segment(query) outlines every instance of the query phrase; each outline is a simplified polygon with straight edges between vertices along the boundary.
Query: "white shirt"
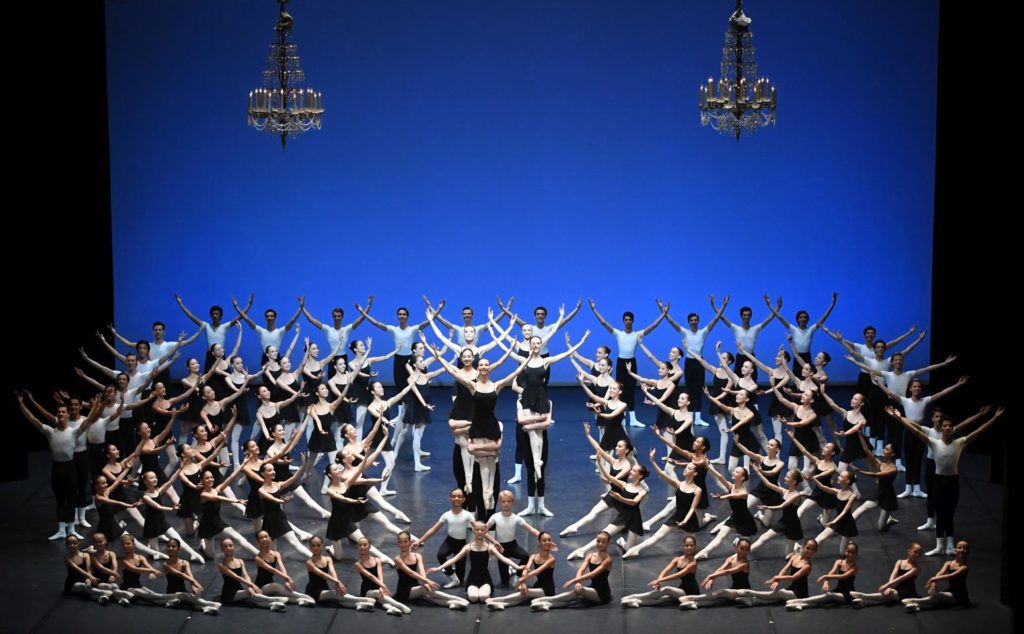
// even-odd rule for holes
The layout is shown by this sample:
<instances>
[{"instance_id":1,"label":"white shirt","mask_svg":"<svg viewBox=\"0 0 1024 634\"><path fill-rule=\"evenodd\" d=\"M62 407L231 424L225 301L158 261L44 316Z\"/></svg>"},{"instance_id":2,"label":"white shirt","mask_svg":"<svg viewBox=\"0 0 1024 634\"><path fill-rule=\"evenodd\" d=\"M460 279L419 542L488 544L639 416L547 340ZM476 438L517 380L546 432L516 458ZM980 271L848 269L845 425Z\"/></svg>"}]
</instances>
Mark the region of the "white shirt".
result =
<instances>
[{"instance_id":1,"label":"white shirt","mask_svg":"<svg viewBox=\"0 0 1024 634\"><path fill-rule=\"evenodd\" d=\"M916 371L905 371L898 374L891 371L883 371L881 374L885 385L890 391L898 396L903 397L906 395L909 384L916 374Z\"/></svg>"},{"instance_id":2,"label":"white shirt","mask_svg":"<svg viewBox=\"0 0 1024 634\"><path fill-rule=\"evenodd\" d=\"M511 513L507 518L500 512L492 515L487 524L489 529L492 525L495 529L496 538L498 542L504 544L515 540L517 528L522 525L527 525L526 521L515 513Z\"/></svg>"},{"instance_id":3,"label":"white shirt","mask_svg":"<svg viewBox=\"0 0 1024 634\"><path fill-rule=\"evenodd\" d=\"M48 441L53 457L53 462L67 462L73 460L76 443L76 438L82 434L81 430L69 427L61 430L55 427L50 427L46 425L41 425L41 431Z\"/></svg>"},{"instance_id":4,"label":"white shirt","mask_svg":"<svg viewBox=\"0 0 1024 634\"><path fill-rule=\"evenodd\" d=\"M448 536L454 539L465 540L472 531L472 527L475 520L474 514L463 509L460 513L456 514L449 510L442 514L439 519L439 522L444 523L447 530Z\"/></svg>"},{"instance_id":5,"label":"white shirt","mask_svg":"<svg viewBox=\"0 0 1024 634\"><path fill-rule=\"evenodd\" d=\"M158 366L158 361L152 357L145 362L139 361L137 365L137 372L141 374L147 374L152 372L156 370Z\"/></svg>"},{"instance_id":6,"label":"white shirt","mask_svg":"<svg viewBox=\"0 0 1024 634\"><path fill-rule=\"evenodd\" d=\"M228 324L222 322L219 326L214 327L209 323L201 320L200 325L204 329L208 351L213 345L218 344L225 347L226 336L228 329Z\"/></svg>"},{"instance_id":7,"label":"white shirt","mask_svg":"<svg viewBox=\"0 0 1024 634\"><path fill-rule=\"evenodd\" d=\"M75 445L74 452L77 453L83 452L87 450L87 436L88 432L85 434L79 434L75 436ZM73 421L69 420L68 427L74 429L78 429L85 421L87 417L81 416L79 418Z\"/></svg>"},{"instance_id":8,"label":"white shirt","mask_svg":"<svg viewBox=\"0 0 1024 634\"><path fill-rule=\"evenodd\" d=\"M636 349L638 342L638 338L641 333L640 331L633 331L629 333L618 329L613 329L612 333L616 340L618 352L618 358L627 359L633 359L635 354Z\"/></svg>"},{"instance_id":9,"label":"white shirt","mask_svg":"<svg viewBox=\"0 0 1024 634\"><path fill-rule=\"evenodd\" d=\"M393 337L396 348L398 348L397 355L408 356L412 356L412 346L418 338L419 329L415 326L409 325L404 330L398 326L392 325L387 325L387 330Z\"/></svg>"},{"instance_id":10,"label":"white shirt","mask_svg":"<svg viewBox=\"0 0 1024 634\"><path fill-rule=\"evenodd\" d=\"M548 343L546 339L549 334L555 330L555 324L548 324L543 327L540 327L534 324L533 327L533 335L541 338L543 343L540 352L543 356L549 354Z\"/></svg>"},{"instance_id":11,"label":"white shirt","mask_svg":"<svg viewBox=\"0 0 1024 634\"><path fill-rule=\"evenodd\" d=\"M819 326L814 324L804 330L791 323L788 331L792 334L794 347L798 353L809 353L813 337Z\"/></svg>"},{"instance_id":12,"label":"white shirt","mask_svg":"<svg viewBox=\"0 0 1024 634\"><path fill-rule=\"evenodd\" d=\"M926 396L915 402L910 398L901 396L901 401L906 417L921 426L925 419L927 407L932 400L932 396Z\"/></svg>"},{"instance_id":13,"label":"white shirt","mask_svg":"<svg viewBox=\"0 0 1024 634\"><path fill-rule=\"evenodd\" d=\"M851 346L857 353L865 359L873 358L875 353L872 347L868 347L866 344L860 343L852 343Z\"/></svg>"},{"instance_id":14,"label":"white shirt","mask_svg":"<svg viewBox=\"0 0 1024 634\"><path fill-rule=\"evenodd\" d=\"M684 346L684 351L687 347L693 352L698 355L702 353L709 330L706 326L694 332L688 328L683 328L681 333Z\"/></svg>"},{"instance_id":15,"label":"white shirt","mask_svg":"<svg viewBox=\"0 0 1024 634\"><path fill-rule=\"evenodd\" d=\"M272 331L258 325L255 328L258 334L261 348L261 352L265 351L270 345L280 349L285 332L285 328L277 327Z\"/></svg>"},{"instance_id":16,"label":"white shirt","mask_svg":"<svg viewBox=\"0 0 1024 634\"><path fill-rule=\"evenodd\" d=\"M346 354L347 350L346 348L352 329L352 325L344 326L339 330L335 328L331 325L324 323L321 329L327 339L328 347L328 352L333 351L337 348L339 355Z\"/></svg>"},{"instance_id":17,"label":"white shirt","mask_svg":"<svg viewBox=\"0 0 1024 634\"><path fill-rule=\"evenodd\" d=\"M737 343L737 348L741 343L744 350L751 353L754 353L758 335L762 327L760 323L745 329L740 324L732 324L730 328Z\"/></svg>"},{"instance_id":18,"label":"white shirt","mask_svg":"<svg viewBox=\"0 0 1024 634\"><path fill-rule=\"evenodd\" d=\"M889 358L885 358L881 360L876 360L872 352L872 356L863 358L863 365L864 365L878 372L888 372L890 367L891 359Z\"/></svg>"},{"instance_id":19,"label":"white shirt","mask_svg":"<svg viewBox=\"0 0 1024 634\"><path fill-rule=\"evenodd\" d=\"M942 432L938 431L933 427L921 427L921 431L929 438L942 439ZM924 445L928 448L928 460L935 460L935 454L932 453L932 444L929 442Z\"/></svg>"},{"instance_id":20,"label":"white shirt","mask_svg":"<svg viewBox=\"0 0 1024 634\"><path fill-rule=\"evenodd\" d=\"M169 341L165 339L163 343L150 342L150 358L155 361L157 361L172 352L177 344L177 341Z\"/></svg>"},{"instance_id":21,"label":"white shirt","mask_svg":"<svg viewBox=\"0 0 1024 634\"><path fill-rule=\"evenodd\" d=\"M961 454L967 444L965 437L958 438L954 439L948 444L942 441L941 434L938 434L938 438L929 436L929 446L933 455L936 466L936 475L949 476L958 475L958 465Z\"/></svg>"}]
</instances>

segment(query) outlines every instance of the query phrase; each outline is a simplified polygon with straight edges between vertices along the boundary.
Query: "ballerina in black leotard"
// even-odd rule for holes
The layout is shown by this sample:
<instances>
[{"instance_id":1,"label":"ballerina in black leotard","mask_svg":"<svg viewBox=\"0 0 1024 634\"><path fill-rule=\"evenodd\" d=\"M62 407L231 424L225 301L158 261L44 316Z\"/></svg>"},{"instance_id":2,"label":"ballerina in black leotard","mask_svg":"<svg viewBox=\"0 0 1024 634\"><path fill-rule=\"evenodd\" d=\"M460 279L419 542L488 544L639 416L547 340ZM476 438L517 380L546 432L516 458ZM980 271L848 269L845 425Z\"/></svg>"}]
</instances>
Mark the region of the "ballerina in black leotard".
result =
<instances>
[{"instance_id":1,"label":"ballerina in black leotard","mask_svg":"<svg viewBox=\"0 0 1024 634\"><path fill-rule=\"evenodd\" d=\"M426 576L422 554L412 551L413 539L409 532L403 531L398 534L397 539L399 554L394 558L396 572L398 576L398 583L394 596L395 600L406 605L410 600L424 599L436 605L446 606L450 609L461 610L467 609L469 603L466 599L442 592L439 585Z\"/></svg>"},{"instance_id":2,"label":"ballerina in black leotard","mask_svg":"<svg viewBox=\"0 0 1024 634\"><path fill-rule=\"evenodd\" d=\"M955 547L955 558L944 563L940 570L927 581L926 588L929 596L921 599L909 598L902 601L908 612L918 612L923 607L929 608L956 605L966 607L971 605L966 584L968 573L966 558L969 548L969 543L965 540L959 540ZM946 591L938 591L937 585L938 581L946 581L948 585Z\"/></svg>"},{"instance_id":3,"label":"ballerina in black leotard","mask_svg":"<svg viewBox=\"0 0 1024 634\"><path fill-rule=\"evenodd\" d=\"M596 550L585 557L574 577L564 582L562 587L568 590L556 595L535 599L530 603L533 610L545 611L555 608L563 608L577 600L592 604L607 604L613 598L608 580L612 566L612 559L606 550L612 538L608 533L601 531L595 540ZM590 579L590 586L584 587L582 583Z\"/></svg>"},{"instance_id":4,"label":"ballerina in black leotard","mask_svg":"<svg viewBox=\"0 0 1024 634\"><path fill-rule=\"evenodd\" d=\"M682 482L671 476L657 464L656 449L651 449L650 453L651 463L656 473L674 490L675 504L673 515L650 537L642 542L625 550L623 558L637 557L643 550L653 545L675 530L682 530L686 533L697 533L711 518L700 510L700 503L704 496L704 491L695 483L698 473L698 466L692 462L685 464Z\"/></svg>"},{"instance_id":5,"label":"ballerina in black leotard","mask_svg":"<svg viewBox=\"0 0 1024 634\"><path fill-rule=\"evenodd\" d=\"M695 596L700 594L696 578L697 562L695 558L697 547L696 537L687 534L683 541L683 554L672 559L659 574L655 579L647 584L654 589L644 593L629 595L621 599L621 605L626 608L633 608L677 602L688 596ZM679 579L679 587L665 584Z\"/></svg>"},{"instance_id":6,"label":"ballerina in black leotard","mask_svg":"<svg viewBox=\"0 0 1024 634\"><path fill-rule=\"evenodd\" d=\"M486 542L487 531L486 522L476 521L473 524L473 540L467 544L457 553L446 561L428 569L427 575L433 574L447 568L451 568L459 561L468 557L469 561L469 570L465 581L469 603L483 602L488 600L493 587L493 583L488 569L489 559L492 555L502 564L518 571L525 567L501 554L494 544Z\"/></svg>"},{"instance_id":7,"label":"ballerina in black leotard","mask_svg":"<svg viewBox=\"0 0 1024 634\"><path fill-rule=\"evenodd\" d=\"M820 576L816 581L822 584L822 594L817 595L802 599L793 599L786 602L786 609L799 611L809 607L819 607L831 604L849 604L852 600L851 592L854 591L854 583L858 568L857 560L859 548L856 543L850 542L846 547L841 559L836 560L830 572Z\"/></svg>"},{"instance_id":8,"label":"ballerina in black leotard","mask_svg":"<svg viewBox=\"0 0 1024 634\"><path fill-rule=\"evenodd\" d=\"M696 560L706 560L718 545L730 534L734 531L743 537L749 538L757 533L757 524L747 505L748 493L746 484L748 480L748 472L744 467L738 466L732 471L732 481L728 480L714 468L709 469L716 482L727 492L723 495L711 494L712 498L727 500L731 511L731 516L712 530L715 535L714 539L695 556Z\"/></svg>"},{"instance_id":9,"label":"ballerina in black leotard","mask_svg":"<svg viewBox=\"0 0 1024 634\"><path fill-rule=\"evenodd\" d=\"M302 607L310 607L315 606L315 601L308 595L298 592L294 579L289 575L282 556L279 552L272 549L272 540L268 532L262 530L257 533L256 538L259 550L255 558L257 573L254 582L261 594L270 597L279 598ZM281 578L282 582L276 581L277 577Z\"/></svg>"},{"instance_id":10,"label":"ballerina in black leotard","mask_svg":"<svg viewBox=\"0 0 1024 634\"><path fill-rule=\"evenodd\" d=\"M509 606L517 605L530 600L546 597L550 597L556 595L553 575L556 561L552 553L554 546L551 534L542 530L537 536L538 544L538 552L530 556L522 572L515 583L517 591L505 596L488 599L486 603L489 609L502 610ZM537 579L531 587L526 583L531 579Z\"/></svg>"},{"instance_id":11,"label":"ballerina in black leotard","mask_svg":"<svg viewBox=\"0 0 1024 634\"><path fill-rule=\"evenodd\" d=\"M817 553L817 542L813 539L807 539L800 552L789 555L788 560L777 575L769 578L764 582L772 589L768 591L744 590L739 592L736 601L749 606L760 605L766 605L793 599L805 599L809 596L808 587L808 577L811 571L811 558ZM788 581L788 587L780 587Z\"/></svg>"},{"instance_id":12,"label":"ballerina in black leotard","mask_svg":"<svg viewBox=\"0 0 1024 634\"><path fill-rule=\"evenodd\" d=\"M648 494L648 488L642 483L650 473L645 466L639 464L632 466L626 479L621 479L609 474L603 462L598 461L598 467L602 480L608 484L611 489L608 495L616 502L615 509L619 512L601 533L612 535L622 532L627 533L627 539L620 538L617 544L625 550L634 546L637 537L642 536L644 531L640 504ZM569 560L583 556L589 548L596 546L596 541L592 541L569 554Z\"/></svg>"},{"instance_id":13,"label":"ballerina in black leotard","mask_svg":"<svg viewBox=\"0 0 1024 634\"><path fill-rule=\"evenodd\" d=\"M372 599L384 607L388 614L398 616L411 613L411 609L393 598L384 578L381 558L372 554L375 549L367 536L362 536L358 539L359 557L354 566L356 570L363 578L358 596ZM390 565L394 566L394 561L389 558Z\"/></svg>"},{"instance_id":14,"label":"ballerina in black leotard","mask_svg":"<svg viewBox=\"0 0 1024 634\"><path fill-rule=\"evenodd\" d=\"M220 515L220 507L222 502L232 503L236 498L224 496L223 492L243 471L243 467L239 467L220 483L216 484L212 471L204 470L201 477L202 490L199 495L202 509L200 522L196 531L196 535L205 541L205 554L207 558L213 558L213 544L217 537L223 534L244 548L253 555L257 554L258 550L233 528L225 523Z\"/></svg>"},{"instance_id":15,"label":"ballerina in black leotard","mask_svg":"<svg viewBox=\"0 0 1024 634\"><path fill-rule=\"evenodd\" d=\"M856 608L872 605L888 603L905 602L909 599L917 599L919 595L916 589L915 583L919 570L918 562L923 551L923 547L915 541L908 549L906 558L897 561L893 568L888 581L879 586L878 592L873 593L851 592L852 599L851 604Z\"/></svg>"},{"instance_id":16,"label":"ballerina in black leotard","mask_svg":"<svg viewBox=\"0 0 1024 634\"><path fill-rule=\"evenodd\" d=\"M688 595L680 599L680 609L697 609L735 600L740 591L750 589L749 578L750 565L748 558L751 544L749 539L741 537L736 541L734 554L730 556L712 573L705 577L701 584L704 590L712 590L715 579L728 575L731 579L731 587L692 596Z\"/></svg>"}]
</instances>

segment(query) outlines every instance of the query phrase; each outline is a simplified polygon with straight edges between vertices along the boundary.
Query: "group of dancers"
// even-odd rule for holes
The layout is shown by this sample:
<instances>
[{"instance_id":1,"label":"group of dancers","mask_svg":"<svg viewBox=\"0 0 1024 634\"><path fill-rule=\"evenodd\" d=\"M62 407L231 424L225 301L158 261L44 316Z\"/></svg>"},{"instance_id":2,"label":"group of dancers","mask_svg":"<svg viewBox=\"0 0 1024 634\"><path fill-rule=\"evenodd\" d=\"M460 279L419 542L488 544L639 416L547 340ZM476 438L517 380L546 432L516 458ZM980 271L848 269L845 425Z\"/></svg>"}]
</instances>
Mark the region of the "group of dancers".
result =
<instances>
[{"instance_id":1,"label":"group of dancers","mask_svg":"<svg viewBox=\"0 0 1024 634\"><path fill-rule=\"evenodd\" d=\"M222 603L244 602L273 610L322 603L405 614L412 598L463 610L472 601L499 609L529 600L540 611L578 601L608 603L609 543L616 534L626 560L677 531L685 534L682 551L652 583L652 592L623 598L626 608L671 600L688 609L726 600L752 603L785 599L794 610L840 599L855 604L905 598L909 609L944 601L911 597L906 568L870 596L855 592L857 518L877 508L876 530L889 530L900 497L928 497L928 519L919 530L937 530L932 555L956 555L930 582L949 580L955 603L966 597L966 542L955 542L953 521L959 492L958 464L964 448L1002 415L1002 407L964 436L957 433L990 414L988 408L958 425L933 403L965 383L966 378L927 397L919 376L956 358L915 371L903 368L903 358L926 334L922 330L902 352L886 353L917 328L886 344L869 326L860 345L823 326L837 300L815 324L802 309L791 324L780 313L783 300L764 299L770 315L753 325L751 307L741 307L739 324L726 318L727 296L705 327L693 312L682 327L660 300L654 323L637 331L630 311L616 329L588 302L597 320L615 339L617 354L602 344L592 359L579 353L591 332L574 341L565 333L565 351L548 353L555 334L580 311L582 300L549 324L546 307L535 308L533 324L520 319L502 299L481 324L467 306L457 327L426 299L425 320L409 324L410 310L399 308L395 325L371 317L372 295L351 324L336 307L330 325L317 321L298 297L298 309L282 329L272 308L265 311L266 328L249 318L253 297L226 323L220 306L211 307L209 321L198 319L177 296L179 307L201 328L168 342L162 322L153 323L153 341L126 339L111 326L113 336L136 351L121 355L101 332L96 335L128 370L103 367L80 349L87 364L115 381L106 385L77 368L78 375L102 392L87 400L55 390L55 409L45 407L26 391L16 394L25 417L48 439L53 456L51 477L60 528L50 539L67 541L67 590L107 601L187 605L214 614ZM568 554L584 561L560 594L554 588L554 540L525 521L528 515L554 516L544 495L553 407L546 391L552 365L565 359L574 364L598 433L582 426L607 492L587 514L560 533L573 535L608 510L613 518L592 542ZM453 437L451 509L418 538L393 522L411 523L408 516L386 499L397 453L410 432L415 471L429 470L420 441L433 416L430 381L445 372L456 382L447 420ZM829 354L811 354L812 337L819 328L840 343L863 372L848 407L840 406L827 392ZM506 425L494 414L499 394L506 388L516 393L515 472L509 483L526 480L526 509L513 513L514 493L500 490L498 464ZM788 540L786 565L763 592L744 587L746 556L781 534ZM658 412L652 435L666 446L664 457L651 449L649 467L641 463L625 426L636 426L637 391ZM807 577L817 545L838 534L843 558L821 580L825 594L809 598ZM701 584L708 590L717 576L732 575L733 589L700 593L694 571L734 532L736 552ZM219 603L205 599L189 565L212 558L218 543L224 586ZM359 545L360 594L350 595L333 567L342 557L343 539ZM770 366L754 355L758 333L776 317L788 331ZM642 341L665 319L682 335L682 344L659 358ZM305 560L310 582L301 594L274 545L283 539ZM182 349L205 332L205 359L189 358L174 397L168 371ZM652 470L672 491L667 505L645 523L642 514ZM258 331L262 352L259 370L251 373L238 355L243 323ZM322 534L306 533L288 520L284 507L294 499L328 524ZM702 357L708 334L720 320L734 332L736 355L715 346L715 364ZM394 345L386 354L372 357L373 339L354 340L351 333L364 320L391 335ZM380 551L360 529L366 519L397 535L399 553L393 558ZM291 364L302 314L326 336L327 355L306 337L300 363ZM435 568L426 569L418 547L442 529L447 533ZM222 518L225 503L250 521L258 547ZM493 598L488 559L498 559L501 583L515 579L516 593ZM717 459L707 436L699 433L705 401L720 433ZM395 394L387 397L373 365L392 359ZM801 517L816 507L822 530L804 543ZM303 485L322 458L328 458L319 497ZM538 551L529 555L515 540L519 526L537 537ZM721 522L708 510L711 498L726 500L732 516ZM92 510L98 515L89 553L79 547ZM657 376L642 377L635 353L639 349L656 365ZM447 593L428 575L444 572L444 589L466 585L467 599ZM164 574L167 592L159 595L139 582ZM398 589L389 591L380 565L396 567ZM236 546L255 558L257 575L251 579ZM118 517L122 512L143 529L139 542ZM857 479L875 479L875 495L863 497ZM915 571L922 548L915 543L904 563ZM240 499L231 486L244 475L250 492ZM771 439L756 401L766 395ZM515 368L500 379L492 374L509 358ZM119 564L107 541L120 541L124 550ZM696 535L706 529L712 538L698 551ZM907 488L897 496L893 483L904 472ZM171 513L181 520L182 536L166 519ZM380 460L385 468L374 478L366 472ZM238 331L230 355L225 348L231 330ZM767 386L757 384L759 369L768 376ZM680 593L665 584L680 578ZM747 489L753 471L760 484ZM287 349L283 339L296 326Z\"/></svg>"}]
</instances>

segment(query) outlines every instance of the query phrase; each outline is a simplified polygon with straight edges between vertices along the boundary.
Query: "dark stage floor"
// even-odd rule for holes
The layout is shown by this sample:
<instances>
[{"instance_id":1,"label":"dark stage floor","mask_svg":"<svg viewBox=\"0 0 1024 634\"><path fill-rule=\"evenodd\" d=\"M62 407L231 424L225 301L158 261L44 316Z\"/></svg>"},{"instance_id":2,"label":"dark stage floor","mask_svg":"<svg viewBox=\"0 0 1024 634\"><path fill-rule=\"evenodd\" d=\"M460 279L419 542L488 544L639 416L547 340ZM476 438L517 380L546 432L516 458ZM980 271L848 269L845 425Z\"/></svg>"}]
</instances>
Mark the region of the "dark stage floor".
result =
<instances>
[{"instance_id":1,"label":"dark stage floor","mask_svg":"<svg viewBox=\"0 0 1024 634\"><path fill-rule=\"evenodd\" d=\"M0 584L5 608L0 632L173 632L238 631L248 628L286 627L307 632L326 632L343 628L379 632L403 631L510 632L516 629L588 631L592 634L658 631L692 626L733 631L794 632L943 632L947 631L1010 632L1014 613L998 602L1002 490L987 482L988 459L966 455L962 465L962 490L957 516L957 534L972 541L970 593L976 604L972 609L947 609L910 615L897 607L876 607L858 611L842 607L788 613L781 607L717 607L684 613L672 607L623 610L617 603L622 595L643 590L680 546L682 534L670 536L635 559L623 563L616 548L611 582L615 600L611 605L532 614L526 606L493 613L476 604L465 613L415 603L413 615L395 618L378 609L371 614L323 607L305 608L290 606L285 614L226 606L218 617L142 605L125 608L63 597L63 545L44 539L54 530L53 500L48 481L48 456L32 455L30 480L0 486L0 503L5 512L0 524ZM547 500L556 517L530 516L531 524L556 533L588 511L602 491L579 421L588 417L578 389L553 389L556 425L552 428ZM450 464L451 438L443 422L430 426L423 440L433 471L415 474L406 443L392 485L400 493L390 500L414 519L410 530L419 535L447 508L447 493L453 483ZM924 500L907 499L896 514L902 522L886 534L878 534L864 517L859 523L860 566L857 588L869 592L885 581L893 565L914 539L931 548L935 534L914 529L924 521ZM556 539L560 547L556 583L570 578L579 562L565 562L565 554L594 537L611 516L601 518L572 538ZM751 580L756 589L781 567L784 542L778 538L752 559ZM322 533L326 523L295 502L289 508L290 518L305 530ZM825 542L815 561L813 577L828 571L839 547L837 537ZM193 567L210 596L219 593L221 582L214 563ZM371 522L362 528L391 555L397 551L393 537ZM653 494L643 509L648 516L659 510L667 487L655 478L649 481ZM647 450L658 443L649 430L630 429L646 462ZM302 562L282 543L290 571L302 587L306 581ZM337 567L342 579L359 587L351 562L354 546ZM923 581L937 570L944 558L925 558L917 588L923 592ZM700 577L714 569L731 550L723 545L718 554L698 567ZM251 526L234 511L226 508L225 518L251 539ZM512 395L502 394L498 414L506 422L514 419ZM513 447L510 441L502 448L503 477L510 477ZM435 537L424 552L429 565L441 540ZM817 533L818 526L808 514L804 526L810 537ZM510 486L521 499L516 508L522 508L525 485ZM728 508L714 501L711 508L724 518ZM447 391L434 390L434 403L443 403ZM306 486L319 491L319 476L314 475ZM704 432L717 443L717 432L710 426ZM641 419L653 421L653 413L642 409ZM129 529L138 536L142 531L129 519ZM519 541L533 551L533 539ZM705 532L698 537L701 546L709 540ZM384 569L392 584L395 572ZM437 419L447 407L439 405ZM161 579L153 588L162 591Z\"/></svg>"}]
</instances>

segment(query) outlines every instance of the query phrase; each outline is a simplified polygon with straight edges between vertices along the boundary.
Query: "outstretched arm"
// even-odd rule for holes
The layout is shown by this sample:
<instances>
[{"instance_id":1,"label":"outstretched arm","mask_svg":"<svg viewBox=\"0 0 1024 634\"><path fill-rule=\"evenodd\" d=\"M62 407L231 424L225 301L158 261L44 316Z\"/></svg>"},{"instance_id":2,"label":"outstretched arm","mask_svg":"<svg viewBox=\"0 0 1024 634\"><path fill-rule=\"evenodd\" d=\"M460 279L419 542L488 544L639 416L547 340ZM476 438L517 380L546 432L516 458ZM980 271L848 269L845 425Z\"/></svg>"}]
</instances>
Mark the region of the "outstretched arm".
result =
<instances>
[{"instance_id":1,"label":"outstretched arm","mask_svg":"<svg viewBox=\"0 0 1024 634\"><path fill-rule=\"evenodd\" d=\"M614 330L614 329L600 314L597 310L595 301L592 299L588 299L589 306L600 324L611 334Z\"/></svg>"},{"instance_id":2,"label":"outstretched arm","mask_svg":"<svg viewBox=\"0 0 1024 634\"><path fill-rule=\"evenodd\" d=\"M789 329L793 326L784 318L772 304L769 295L766 293L763 297L766 305L772 316L778 318L784 327ZM781 309L782 298L778 297L778 304ZM771 317L769 317L766 321L762 323L762 327L770 321Z\"/></svg>"},{"instance_id":3,"label":"outstretched arm","mask_svg":"<svg viewBox=\"0 0 1024 634\"><path fill-rule=\"evenodd\" d=\"M649 326L642 330L641 334L645 336L651 333L661 322L666 316L669 308L669 304L665 303L662 307L661 311L659 315Z\"/></svg>"},{"instance_id":4,"label":"outstretched arm","mask_svg":"<svg viewBox=\"0 0 1024 634\"><path fill-rule=\"evenodd\" d=\"M828 318L833 310L836 304L837 300L837 292L833 292L830 304L828 308L822 316L816 323L816 327L821 327Z\"/></svg>"},{"instance_id":5,"label":"outstretched arm","mask_svg":"<svg viewBox=\"0 0 1024 634\"><path fill-rule=\"evenodd\" d=\"M387 326L373 317L364 309L357 303L355 306L358 312L368 321L373 325L378 328L386 332L387 332Z\"/></svg>"}]
</instances>

